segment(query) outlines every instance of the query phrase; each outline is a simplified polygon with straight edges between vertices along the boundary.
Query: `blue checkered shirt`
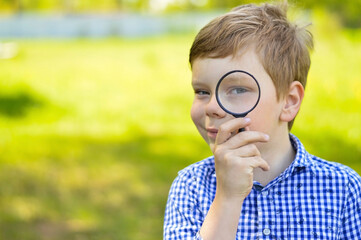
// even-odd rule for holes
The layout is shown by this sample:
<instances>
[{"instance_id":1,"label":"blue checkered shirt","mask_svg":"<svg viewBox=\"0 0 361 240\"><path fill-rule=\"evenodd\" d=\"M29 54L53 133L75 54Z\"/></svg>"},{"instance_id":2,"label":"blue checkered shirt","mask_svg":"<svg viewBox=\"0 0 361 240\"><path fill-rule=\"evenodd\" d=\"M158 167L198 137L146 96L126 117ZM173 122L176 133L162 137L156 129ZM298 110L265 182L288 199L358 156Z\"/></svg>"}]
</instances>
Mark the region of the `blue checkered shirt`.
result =
<instances>
[{"instance_id":1,"label":"blue checkered shirt","mask_svg":"<svg viewBox=\"0 0 361 240\"><path fill-rule=\"evenodd\" d=\"M329 162L314 156L306 152L303 146L295 136L290 135L291 142L297 153L293 163L279 176L264 187L255 181L251 192L244 201L239 221L236 239L315 239L319 240L324 239L361 239L361 178L355 171L339 163ZM211 157L192 165L180 171L173 183L169 193L164 220L164 240L170 240L201 239L198 233L214 199L216 191L216 180L214 158Z\"/></svg>"}]
</instances>

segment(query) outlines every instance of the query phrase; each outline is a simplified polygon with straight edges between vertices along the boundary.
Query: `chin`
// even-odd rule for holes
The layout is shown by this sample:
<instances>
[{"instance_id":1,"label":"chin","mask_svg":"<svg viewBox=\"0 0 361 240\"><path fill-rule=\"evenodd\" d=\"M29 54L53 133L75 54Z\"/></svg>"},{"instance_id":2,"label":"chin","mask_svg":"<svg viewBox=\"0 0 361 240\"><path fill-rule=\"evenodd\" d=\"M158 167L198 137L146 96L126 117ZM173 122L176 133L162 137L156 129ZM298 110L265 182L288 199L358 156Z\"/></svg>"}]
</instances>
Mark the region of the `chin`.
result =
<instances>
[{"instance_id":1,"label":"chin","mask_svg":"<svg viewBox=\"0 0 361 240\"><path fill-rule=\"evenodd\" d=\"M208 143L209 146L211 151L212 151L213 154L214 152L214 148L215 144L213 143Z\"/></svg>"}]
</instances>

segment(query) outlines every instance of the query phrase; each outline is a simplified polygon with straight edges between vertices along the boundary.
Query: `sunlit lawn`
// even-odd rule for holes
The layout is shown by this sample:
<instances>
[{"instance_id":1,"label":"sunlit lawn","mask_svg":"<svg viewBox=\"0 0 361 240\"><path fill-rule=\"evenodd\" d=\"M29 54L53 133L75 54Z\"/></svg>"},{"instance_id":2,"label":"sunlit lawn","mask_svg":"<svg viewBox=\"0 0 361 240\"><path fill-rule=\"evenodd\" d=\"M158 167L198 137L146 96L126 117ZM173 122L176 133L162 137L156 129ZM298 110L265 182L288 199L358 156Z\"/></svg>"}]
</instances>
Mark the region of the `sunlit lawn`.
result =
<instances>
[{"instance_id":1,"label":"sunlit lawn","mask_svg":"<svg viewBox=\"0 0 361 240\"><path fill-rule=\"evenodd\" d=\"M168 190L178 170L211 154L191 123L189 110L193 94L190 85L190 70L187 62L188 52L194 34L183 36L166 36L144 39L70 40L66 41L44 40L17 41L21 52L15 59L0 61L0 239L161 239L163 216ZM327 159L344 163L361 172L361 78L361 33L339 33L320 35L312 57L313 61L305 100L292 132L300 137L310 151Z\"/></svg>"}]
</instances>

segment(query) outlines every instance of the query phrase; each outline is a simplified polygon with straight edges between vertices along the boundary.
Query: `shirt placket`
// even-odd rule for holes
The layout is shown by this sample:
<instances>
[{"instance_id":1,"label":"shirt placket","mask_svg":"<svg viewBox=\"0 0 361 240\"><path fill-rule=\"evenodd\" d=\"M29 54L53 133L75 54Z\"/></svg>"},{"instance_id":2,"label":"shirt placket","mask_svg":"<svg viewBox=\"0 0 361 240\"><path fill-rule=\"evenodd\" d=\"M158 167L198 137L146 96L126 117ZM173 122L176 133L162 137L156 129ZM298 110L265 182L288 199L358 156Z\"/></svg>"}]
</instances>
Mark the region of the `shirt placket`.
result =
<instances>
[{"instance_id":1,"label":"shirt placket","mask_svg":"<svg viewBox=\"0 0 361 240\"><path fill-rule=\"evenodd\" d=\"M258 194L257 195L257 204L258 226L257 230L256 239L260 240L263 239L277 239L275 232L275 228L273 226L275 222L273 218L275 214L272 214L274 211L273 197L271 193L272 189L268 187L269 188L261 188L260 186L256 186L255 188Z\"/></svg>"}]
</instances>

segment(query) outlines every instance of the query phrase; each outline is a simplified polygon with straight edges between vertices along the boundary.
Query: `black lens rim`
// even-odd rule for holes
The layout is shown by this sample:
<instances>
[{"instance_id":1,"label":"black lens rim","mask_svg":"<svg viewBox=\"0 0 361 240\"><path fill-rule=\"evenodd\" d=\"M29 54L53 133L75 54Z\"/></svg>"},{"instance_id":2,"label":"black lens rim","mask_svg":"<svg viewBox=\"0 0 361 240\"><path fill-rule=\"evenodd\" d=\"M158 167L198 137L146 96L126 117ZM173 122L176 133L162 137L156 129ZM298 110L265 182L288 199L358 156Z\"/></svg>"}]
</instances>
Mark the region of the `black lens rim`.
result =
<instances>
[{"instance_id":1,"label":"black lens rim","mask_svg":"<svg viewBox=\"0 0 361 240\"><path fill-rule=\"evenodd\" d=\"M226 112L237 118L244 117L246 117L248 113L252 111L258 104L260 100L261 92L260 86L257 80L253 75L246 71L242 70L232 70L223 75L218 82L216 86L215 95L216 93L216 99L219 106ZM236 113L228 110L228 109L223 106L219 98L218 90L221 83L228 75L235 73L236 72L238 72L246 74L250 76L256 83L258 88L258 92L259 92L258 98L255 104L252 108L245 112L240 113Z\"/></svg>"}]
</instances>

